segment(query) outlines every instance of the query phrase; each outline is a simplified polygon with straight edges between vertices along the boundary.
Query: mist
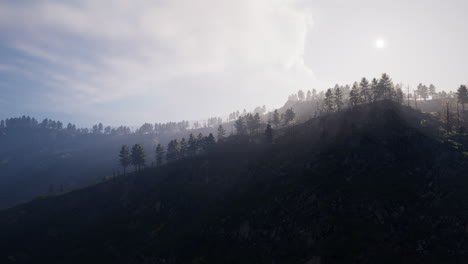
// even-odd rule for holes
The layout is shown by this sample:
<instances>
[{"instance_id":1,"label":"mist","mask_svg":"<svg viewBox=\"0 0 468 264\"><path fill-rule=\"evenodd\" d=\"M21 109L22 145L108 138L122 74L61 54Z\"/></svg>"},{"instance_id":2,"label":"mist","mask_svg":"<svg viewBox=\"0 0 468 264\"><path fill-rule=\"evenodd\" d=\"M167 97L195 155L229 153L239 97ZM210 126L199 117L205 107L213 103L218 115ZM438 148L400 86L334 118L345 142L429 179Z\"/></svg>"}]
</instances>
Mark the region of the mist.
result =
<instances>
[{"instance_id":1,"label":"mist","mask_svg":"<svg viewBox=\"0 0 468 264\"><path fill-rule=\"evenodd\" d=\"M285 263L318 264L367 263L468 263L468 135L467 30L466 1L302 0L194 0L102 0L30 0L0 2L0 223L0 263L107 263L120 264Z\"/></svg>"}]
</instances>

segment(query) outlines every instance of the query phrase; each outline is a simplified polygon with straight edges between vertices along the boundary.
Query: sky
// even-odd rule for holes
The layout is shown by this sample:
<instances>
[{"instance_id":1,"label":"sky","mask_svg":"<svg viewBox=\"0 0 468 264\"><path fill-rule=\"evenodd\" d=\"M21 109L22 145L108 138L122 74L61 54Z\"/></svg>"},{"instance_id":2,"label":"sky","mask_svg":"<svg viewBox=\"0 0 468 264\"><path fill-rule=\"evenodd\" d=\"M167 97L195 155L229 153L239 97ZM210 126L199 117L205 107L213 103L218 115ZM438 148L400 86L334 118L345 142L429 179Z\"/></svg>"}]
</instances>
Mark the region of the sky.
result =
<instances>
[{"instance_id":1,"label":"sky","mask_svg":"<svg viewBox=\"0 0 468 264\"><path fill-rule=\"evenodd\" d=\"M419 83L434 84L438 89L455 90L460 84L468 82L468 15L468 0L391 0L102 0L32 0L16 1L0 0L0 119L14 116L29 115L41 119L47 117L86 126L99 122L111 125L138 125L144 122L159 122L202 119L213 116L224 116L235 110L250 109L264 104L269 109L280 107L291 93L312 89L322 90L337 84L350 84L363 77L374 78L386 72L397 82L414 87Z\"/></svg>"}]
</instances>

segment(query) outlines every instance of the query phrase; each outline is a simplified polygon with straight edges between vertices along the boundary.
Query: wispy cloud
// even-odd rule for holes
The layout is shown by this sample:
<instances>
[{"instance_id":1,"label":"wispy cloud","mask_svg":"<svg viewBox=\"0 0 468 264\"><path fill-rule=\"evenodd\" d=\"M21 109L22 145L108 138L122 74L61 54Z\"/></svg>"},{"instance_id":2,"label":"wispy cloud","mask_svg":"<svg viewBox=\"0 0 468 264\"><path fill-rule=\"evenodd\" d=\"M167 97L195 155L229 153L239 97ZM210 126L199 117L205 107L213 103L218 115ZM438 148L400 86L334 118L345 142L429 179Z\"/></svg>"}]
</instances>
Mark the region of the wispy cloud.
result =
<instances>
[{"instance_id":1,"label":"wispy cloud","mask_svg":"<svg viewBox=\"0 0 468 264\"><path fill-rule=\"evenodd\" d=\"M114 0L102 1L86 0L81 1L31 1L20 4L12 2L0 4L0 31L8 37L4 44L27 56L45 62L29 69L41 76L36 80L51 88L43 92L58 110L72 113L86 109L91 113L101 112L104 117L111 110L119 107L110 105L120 103L128 98L154 96L156 104L147 106L147 112L153 113L156 119L163 106L187 102L186 108L199 109L192 117L232 110L241 106L250 107L257 103L279 104L292 91L301 88L309 88L315 80L312 72L304 63L303 56L306 37L311 24L310 13L305 9L299 8L296 0L238 0L234 1L206 0L163 0L159 1L133 0ZM170 113L169 118L183 118L182 113ZM223 94L228 95L230 99L220 103ZM207 99L209 90L215 96ZM197 107L201 104L209 106Z\"/></svg>"}]
</instances>

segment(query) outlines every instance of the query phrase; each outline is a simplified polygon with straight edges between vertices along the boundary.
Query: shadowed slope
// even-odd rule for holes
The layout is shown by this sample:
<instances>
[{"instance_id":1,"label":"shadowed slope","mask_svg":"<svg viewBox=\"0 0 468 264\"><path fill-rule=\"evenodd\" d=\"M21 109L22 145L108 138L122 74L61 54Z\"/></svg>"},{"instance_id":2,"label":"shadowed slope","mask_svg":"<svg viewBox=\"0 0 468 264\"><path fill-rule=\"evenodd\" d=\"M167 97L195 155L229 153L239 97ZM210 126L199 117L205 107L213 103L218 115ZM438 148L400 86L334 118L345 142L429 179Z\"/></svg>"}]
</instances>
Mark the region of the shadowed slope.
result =
<instances>
[{"instance_id":1,"label":"shadowed slope","mask_svg":"<svg viewBox=\"0 0 468 264\"><path fill-rule=\"evenodd\" d=\"M262 143L261 134L253 138L234 136L216 146L212 152L178 161L159 168L148 169L136 175L130 175L60 196L41 199L0 212L0 260L4 263L288 263L451 263L467 261L466 231L468 202L467 159L458 149L438 138L437 123L428 116L390 102L380 102L317 118L296 126L275 130L275 144ZM421 119L428 120L421 126Z\"/></svg>"}]
</instances>

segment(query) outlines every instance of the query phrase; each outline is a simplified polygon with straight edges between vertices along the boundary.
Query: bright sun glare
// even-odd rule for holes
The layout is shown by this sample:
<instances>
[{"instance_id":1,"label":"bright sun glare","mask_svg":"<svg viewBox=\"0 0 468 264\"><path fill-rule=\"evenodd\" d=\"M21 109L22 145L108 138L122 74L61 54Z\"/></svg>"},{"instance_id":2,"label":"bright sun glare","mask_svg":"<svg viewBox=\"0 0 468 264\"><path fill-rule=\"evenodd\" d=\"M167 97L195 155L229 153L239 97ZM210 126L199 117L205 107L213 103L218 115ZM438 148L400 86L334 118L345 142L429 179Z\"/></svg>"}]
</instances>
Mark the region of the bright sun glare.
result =
<instances>
[{"instance_id":1,"label":"bright sun glare","mask_svg":"<svg viewBox=\"0 0 468 264\"><path fill-rule=\"evenodd\" d=\"M384 39L377 39L375 43L376 47L376 48L381 49L385 48L386 44Z\"/></svg>"}]
</instances>

